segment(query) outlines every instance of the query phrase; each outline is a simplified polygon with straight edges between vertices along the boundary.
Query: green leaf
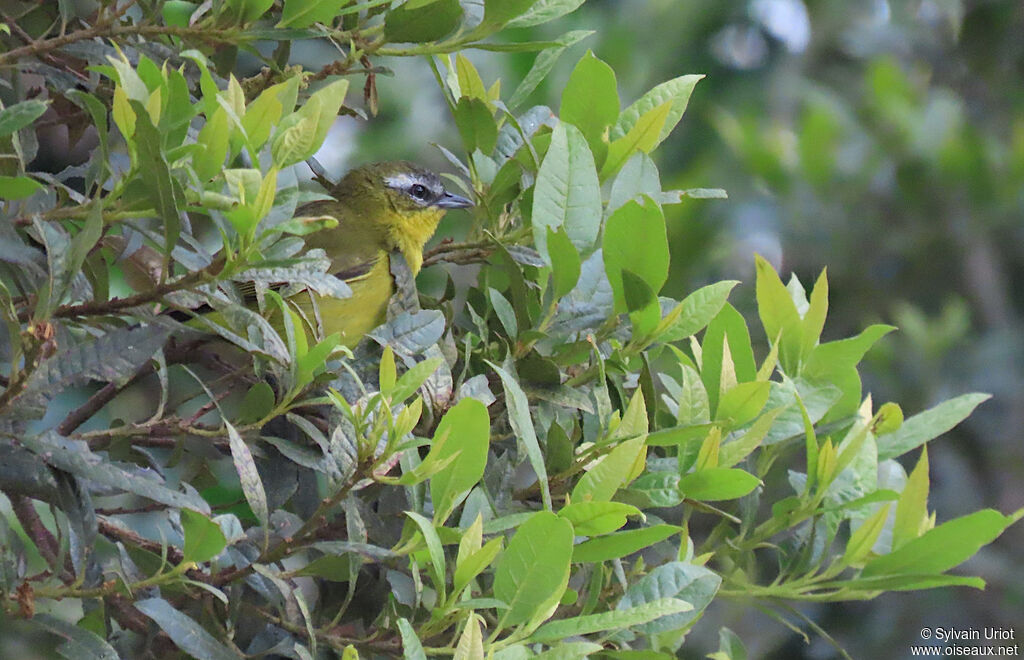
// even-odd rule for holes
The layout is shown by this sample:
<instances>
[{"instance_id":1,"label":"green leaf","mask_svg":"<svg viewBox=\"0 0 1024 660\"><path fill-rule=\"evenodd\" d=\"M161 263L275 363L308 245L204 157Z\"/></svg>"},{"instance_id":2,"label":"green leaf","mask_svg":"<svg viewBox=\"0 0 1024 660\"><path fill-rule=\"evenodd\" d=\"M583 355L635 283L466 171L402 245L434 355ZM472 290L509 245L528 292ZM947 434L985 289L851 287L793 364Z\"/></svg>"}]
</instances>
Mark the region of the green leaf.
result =
<instances>
[{"instance_id":1,"label":"green leaf","mask_svg":"<svg viewBox=\"0 0 1024 660\"><path fill-rule=\"evenodd\" d=\"M227 540L219 524L211 520L204 515L188 509L182 509L181 514L181 522L184 533L184 546L182 551L183 561L190 561L200 563L208 561L220 554L226 546Z\"/></svg>"},{"instance_id":2,"label":"green leaf","mask_svg":"<svg viewBox=\"0 0 1024 660\"><path fill-rule=\"evenodd\" d=\"M637 627L633 630L639 633L649 635L683 628L700 617L707 606L711 603L721 584L721 578L714 572L702 566L677 561L667 563L655 568L649 573L628 587L625 594L615 608L621 610L632 608L642 604L665 598L675 598L691 603L694 607L693 611L677 613Z\"/></svg>"},{"instance_id":3,"label":"green leaf","mask_svg":"<svg viewBox=\"0 0 1024 660\"><path fill-rule=\"evenodd\" d=\"M579 279L581 271L581 262L579 254L562 226L555 230L548 226L546 243L549 257L552 267L552 275L555 299L560 299L570 293L574 288Z\"/></svg>"},{"instance_id":4,"label":"green leaf","mask_svg":"<svg viewBox=\"0 0 1024 660\"><path fill-rule=\"evenodd\" d=\"M490 566L501 550L503 541L502 537L496 537L458 563L453 579L453 587L454 593L459 593L478 575Z\"/></svg>"},{"instance_id":5,"label":"green leaf","mask_svg":"<svg viewBox=\"0 0 1024 660\"><path fill-rule=\"evenodd\" d=\"M384 33L387 41L394 43L405 42L419 43L439 40L453 31L462 20L462 9L458 0L434 0L429 2L406 3L390 10L385 16Z\"/></svg>"},{"instance_id":6,"label":"green leaf","mask_svg":"<svg viewBox=\"0 0 1024 660\"><path fill-rule=\"evenodd\" d=\"M193 167L201 181L207 181L223 171L229 144L230 132L227 113L219 106L211 118L209 118L200 131L197 138L197 142L206 147L192 156Z\"/></svg>"},{"instance_id":7,"label":"green leaf","mask_svg":"<svg viewBox=\"0 0 1024 660\"><path fill-rule=\"evenodd\" d=\"M265 490L249 448L233 426L225 420L224 423L227 428L232 457L239 478L243 493L253 513L265 528L269 525L269 510Z\"/></svg>"},{"instance_id":8,"label":"green leaf","mask_svg":"<svg viewBox=\"0 0 1024 660\"><path fill-rule=\"evenodd\" d=\"M403 656L404 660L428 660L424 649L414 629L407 619L403 618L399 618L397 622L402 642Z\"/></svg>"},{"instance_id":9,"label":"green leaf","mask_svg":"<svg viewBox=\"0 0 1024 660\"><path fill-rule=\"evenodd\" d=\"M623 441L599 462L588 469L573 489L571 497L573 502L602 502L611 500L618 489L626 485L628 478L633 471L634 466L644 451L646 437L642 436Z\"/></svg>"},{"instance_id":10,"label":"green leaf","mask_svg":"<svg viewBox=\"0 0 1024 660\"><path fill-rule=\"evenodd\" d=\"M566 49L592 34L592 31L577 30L568 32L557 39L557 45L545 49L538 53L531 68L512 94L506 105L511 109L518 108L546 78ZM536 7L545 1L541 0Z\"/></svg>"},{"instance_id":11,"label":"green leaf","mask_svg":"<svg viewBox=\"0 0 1024 660\"><path fill-rule=\"evenodd\" d=\"M500 27L504 25L528 11L539 0L484 0L484 14L483 23L495 27Z\"/></svg>"},{"instance_id":12,"label":"green leaf","mask_svg":"<svg viewBox=\"0 0 1024 660\"><path fill-rule=\"evenodd\" d=\"M572 12L582 5L585 0L536 0L532 5L529 10L509 22L507 26L511 28L529 27L546 23Z\"/></svg>"},{"instance_id":13,"label":"green leaf","mask_svg":"<svg viewBox=\"0 0 1024 660\"><path fill-rule=\"evenodd\" d=\"M431 521L418 513L406 510L405 514L412 519L419 529L423 536L427 547L434 586L440 594L440 599L444 601L445 585L445 558L442 544L436 529Z\"/></svg>"},{"instance_id":14,"label":"green leaf","mask_svg":"<svg viewBox=\"0 0 1024 660\"><path fill-rule=\"evenodd\" d=\"M719 452L718 466L727 468L735 465L756 449L761 443L777 418L786 408L779 407L768 411L758 417L750 427L740 438L726 443L721 446Z\"/></svg>"},{"instance_id":15,"label":"green leaf","mask_svg":"<svg viewBox=\"0 0 1024 660\"><path fill-rule=\"evenodd\" d=\"M529 404L526 395L514 377L505 370L489 361L487 363L498 373L503 383L508 409L509 422L517 438L522 442L527 454L528 459L537 477L545 509L551 510L551 499L544 457L539 444L530 414Z\"/></svg>"},{"instance_id":16,"label":"green leaf","mask_svg":"<svg viewBox=\"0 0 1024 660\"><path fill-rule=\"evenodd\" d=\"M32 617L32 622L42 627L50 633L59 636L63 641L57 649L61 656L70 660L120 660L118 653L101 637L94 632L68 622L46 613L37 613Z\"/></svg>"},{"instance_id":17,"label":"green leaf","mask_svg":"<svg viewBox=\"0 0 1024 660\"><path fill-rule=\"evenodd\" d=\"M716 413L716 420L723 421L730 421L732 427L739 427L753 420L764 407L769 397L771 384L766 381L750 381L737 384L722 394Z\"/></svg>"},{"instance_id":18,"label":"green leaf","mask_svg":"<svg viewBox=\"0 0 1024 660\"><path fill-rule=\"evenodd\" d=\"M701 377L707 393L710 407L717 417L718 402L723 388L723 376L726 372L726 340L728 340L728 355L731 361L727 364L731 367L736 382L741 383L756 380L756 370L750 338L744 318L731 304L726 303L708 326L705 332L702 344L702 354Z\"/></svg>"},{"instance_id":19,"label":"green leaf","mask_svg":"<svg viewBox=\"0 0 1024 660\"><path fill-rule=\"evenodd\" d=\"M773 342L779 336L779 360L786 373L791 376L797 376L803 338L803 323L792 298L773 267L764 258L756 256L756 292L759 314L767 337Z\"/></svg>"},{"instance_id":20,"label":"green leaf","mask_svg":"<svg viewBox=\"0 0 1024 660\"><path fill-rule=\"evenodd\" d=\"M241 655L223 645L194 620L179 611L162 598L150 598L137 601L133 604L137 610L154 621L170 638L176 646L189 655L206 660L240 660Z\"/></svg>"},{"instance_id":21,"label":"green leaf","mask_svg":"<svg viewBox=\"0 0 1024 660\"><path fill-rule=\"evenodd\" d=\"M573 617L545 624L528 639L532 642L549 642L574 636L633 627L653 621L659 618L693 610L693 605L684 601L672 598L666 598L641 604L628 609L619 609L601 613Z\"/></svg>"},{"instance_id":22,"label":"green leaf","mask_svg":"<svg viewBox=\"0 0 1024 660\"><path fill-rule=\"evenodd\" d=\"M347 3L347 0L285 0L280 22L275 27L280 28L304 28L316 23L330 24L337 14L341 6Z\"/></svg>"},{"instance_id":23,"label":"green leaf","mask_svg":"<svg viewBox=\"0 0 1024 660\"><path fill-rule=\"evenodd\" d=\"M708 655L709 660L747 660L747 650L741 639L732 631L728 628L722 627L719 632L719 650Z\"/></svg>"},{"instance_id":24,"label":"green leaf","mask_svg":"<svg viewBox=\"0 0 1024 660\"><path fill-rule=\"evenodd\" d=\"M558 512L559 516L572 522L575 536L596 536L612 532L625 525L628 516L643 516L642 512L633 506L619 502L601 501L586 501L582 502L574 502L565 506Z\"/></svg>"},{"instance_id":25,"label":"green leaf","mask_svg":"<svg viewBox=\"0 0 1024 660\"><path fill-rule=\"evenodd\" d=\"M985 509L944 523L907 542L897 550L873 559L866 564L861 574L863 578L907 574L925 575L941 573L958 565L975 554L981 547L991 542L1020 517L1024 509L1008 517L992 509Z\"/></svg>"},{"instance_id":26,"label":"green leaf","mask_svg":"<svg viewBox=\"0 0 1024 660\"><path fill-rule=\"evenodd\" d=\"M436 458L440 461L452 455L455 459L431 478L430 485L431 498L435 509L434 520L439 523L443 523L461 500L483 475L489 446L490 422L487 410L483 403L473 398L464 398L446 412L435 430L435 439L449 434L448 441L444 443Z\"/></svg>"},{"instance_id":27,"label":"green leaf","mask_svg":"<svg viewBox=\"0 0 1024 660\"><path fill-rule=\"evenodd\" d=\"M607 219L603 240L603 258L607 275L613 291L616 312L620 313L628 311L623 282L622 271L627 268L647 283L656 295L668 277L669 251L664 217L660 208L652 199L645 197L642 204L634 200L624 204Z\"/></svg>"},{"instance_id":28,"label":"green leaf","mask_svg":"<svg viewBox=\"0 0 1024 660\"><path fill-rule=\"evenodd\" d=\"M611 67L588 50L578 62L565 86L562 95L559 115L562 121L575 125L585 137L597 163L603 162L608 146L604 138L606 131L618 118L619 110L619 99L615 74Z\"/></svg>"},{"instance_id":29,"label":"green leaf","mask_svg":"<svg viewBox=\"0 0 1024 660\"><path fill-rule=\"evenodd\" d=\"M827 273L824 269L815 284L811 294L809 304L802 321L802 342L800 350L800 357L801 361L805 360L811 353L817 345L826 320L828 305L828 290Z\"/></svg>"},{"instance_id":30,"label":"green leaf","mask_svg":"<svg viewBox=\"0 0 1024 660\"><path fill-rule=\"evenodd\" d=\"M491 111L484 100L463 96L459 100L454 110L454 118L467 152L471 153L478 149L485 154L490 154L494 150L498 134L497 125Z\"/></svg>"},{"instance_id":31,"label":"green leaf","mask_svg":"<svg viewBox=\"0 0 1024 660\"><path fill-rule=\"evenodd\" d=\"M624 501L632 502L639 507L646 508L660 508L676 506L682 502L682 497L678 488L680 476L675 472L660 471L645 473L639 477L626 489L619 492L618 497Z\"/></svg>"},{"instance_id":32,"label":"green leaf","mask_svg":"<svg viewBox=\"0 0 1024 660\"><path fill-rule=\"evenodd\" d=\"M176 244L180 233L181 221L179 209L184 196L180 186L172 177L168 163L161 147L161 138L160 134L141 105L133 101L136 108L135 136L138 153L138 166L140 177L150 198L150 202L157 211L162 223L165 240L165 254L169 254Z\"/></svg>"},{"instance_id":33,"label":"green leaf","mask_svg":"<svg viewBox=\"0 0 1024 660\"><path fill-rule=\"evenodd\" d=\"M28 176L19 176L13 177L0 175L0 199L15 200L23 199L31 196L37 192L46 189L42 184Z\"/></svg>"},{"instance_id":34,"label":"green leaf","mask_svg":"<svg viewBox=\"0 0 1024 660\"><path fill-rule=\"evenodd\" d=\"M879 437L878 457L880 461L899 456L950 430L970 415L977 406L992 397L991 395L980 393L970 393L956 397L909 418L896 431Z\"/></svg>"},{"instance_id":35,"label":"green leaf","mask_svg":"<svg viewBox=\"0 0 1024 660\"><path fill-rule=\"evenodd\" d=\"M540 511L535 513L521 525L510 540L495 569L493 591L496 598L508 604L509 609L504 612L498 624L498 628L516 626L547 615L547 610L555 608L567 585L572 554L573 531L571 523L548 511Z\"/></svg>"},{"instance_id":36,"label":"green leaf","mask_svg":"<svg viewBox=\"0 0 1024 660\"><path fill-rule=\"evenodd\" d=\"M197 4L180 0L169 0L161 4L161 13L165 24L169 26L180 27L188 27L189 20L197 8Z\"/></svg>"},{"instance_id":37,"label":"green leaf","mask_svg":"<svg viewBox=\"0 0 1024 660\"><path fill-rule=\"evenodd\" d=\"M589 563L605 561L624 557L651 546L683 531L683 528L673 525L662 524L648 527L617 532L586 541L575 546L573 550L572 559L573 563Z\"/></svg>"},{"instance_id":38,"label":"green leaf","mask_svg":"<svg viewBox=\"0 0 1024 660\"><path fill-rule=\"evenodd\" d=\"M626 135L640 122L642 117L663 104L670 101L670 109L665 118L658 136L652 148L661 143L671 132L678 123L686 109L690 97L695 86L704 76L700 74L690 74L678 77L655 86L623 111L609 133L612 140L618 139Z\"/></svg>"},{"instance_id":39,"label":"green leaf","mask_svg":"<svg viewBox=\"0 0 1024 660\"><path fill-rule=\"evenodd\" d=\"M82 478L119 490L137 495L176 508L189 508L208 513L210 507L198 494L181 492L170 489L160 481L120 468L90 451L86 442L66 439L52 432L41 435L25 436L20 439L21 444L33 452L48 464Z\"/></svg>"},{"instance_id":40,"label":"green leaf","mask_svg":"<svg viewBox=\"0 0 1024 660\"><path fill-rule=\"evenodd\" d=\"M271 150L275 165L281 169L307 159L319 149L336 118L345 98L349 84L347 79L339 79L319 89L296 111L282 120L277 129L271 143Z\"/></svg>"},{"instance_id":41,"label":"green leaf","mask_svg":"<svg viewBox=\"0 0 1024 660\"><path fill-rule=\"evenodd\" d=\"M679 486L680 491L685 497L700 501L717 501L737 499L753 491L761 482L757 477L741 469L714 467L701 470L685 475L680 479Z\"/></svg>"},{"instance_id":42,"label":"green leaf","mask_svg":"<svg viewBox=\"0 0 1024 660\"><path fill-rule=\"evenodd\" d=\"M929 491L929 464L926 445L922 450L919 461L909 476L899 497L893 524L891 550L897 550L911 540L920 536L923 531L928 520L927 502Z\"/></svg>"},{"instance_id":43,"label":"green leaf","mask_svg":"<svg viewBox=\"0 0 1024 660\"><path fill-rule=\"evenodd\" d=\"M399 377L395 386L391 391L391 399L396 402L405 400L412 396L437 369L443 362L443 358L435 357L418 362Z\"/></svg>"},{"instance_id":44,"label":"green leaf","mask_svg":"<svg viewBox=\"0 0 1024 660\"><path fill-rule=\"evenodd\" d=\"M478 614L471 613L467 619L453 655L453 660L485 660L483 635L480 624L482 619Z\"/></svg>"},{"instance_id":45,"label":"green leaf","mask_svg":"<svg viewBox=\"0 0 1024 660\"><path fill-rule=\"evenodd\" d=\"M600 229L602 212L600 187L592 154L582 134L575 126L560 123L552 132L551 143L538 171L531 216L534 244L546 262L551 263L546 243L548 228L554 229L563 228L580 253L588 255L596 240Z\"/></svg>"},{"instance_id":46,"label":"green leaf","mask_svg":"<svg viewBox=\"0 0 1024 660\"><path fill-rule=\"evenodd\" d=\"M735 280L725 280L705 286L691 293L679 303L681 311L676 320L659 338L662 342L673 342L694 335L706 326L721 310L726 303L729 295L732 290L739 282Z\"/></svg>"},{"instance_id":47,"label":"green leaf","mask_svg":"<svg viewBox=\"0 0 1024 660\"><path fill-rule=\"evenodd\" d=\"M259 151L270 136L273 126L277 124L285 112L291 113L294 108L300 84L300 76L292 76L284 82L276 84L263 90L248 106L242 119L242 125L248 140L249 147L254 153Z\"/></svg>"},{"instance_id":48,"label":"green leaf","mask_svg":"<svg viewBox=\"0 0 1024 660\"><path fill-rule=\"evenodd\" d=\"M600 178L606 180L615 175L636 152L649 153L656 147L660 140L660 133L672 109L672 104L668 102L650 110L641 116L634 126L623 136L614 140L609 144L606 158L601 169Z\"/></svg>"},{"instance_id":49,"label":"green leaf","mask_svg":"<svg viewBox=\"0 0 1024 660\"><path fill-rule=\"evenodd\" d=\"M891 504L887 503L866 519L851 535L841 560L842 564L847 566L860 564L867 558L882 532L887 521Z\"/></svg>"},{"instance_id":50,"label":"green leaf","mask_svg":"<svg viewBox=\"0 0 1024 660\"><path fill-rule=\"evenodd\" d=\"M32 99L18 103L0 110L0 137L10 135L32 123L46 111L49 103L39 100Z\"/></svg>"}]
</instances>

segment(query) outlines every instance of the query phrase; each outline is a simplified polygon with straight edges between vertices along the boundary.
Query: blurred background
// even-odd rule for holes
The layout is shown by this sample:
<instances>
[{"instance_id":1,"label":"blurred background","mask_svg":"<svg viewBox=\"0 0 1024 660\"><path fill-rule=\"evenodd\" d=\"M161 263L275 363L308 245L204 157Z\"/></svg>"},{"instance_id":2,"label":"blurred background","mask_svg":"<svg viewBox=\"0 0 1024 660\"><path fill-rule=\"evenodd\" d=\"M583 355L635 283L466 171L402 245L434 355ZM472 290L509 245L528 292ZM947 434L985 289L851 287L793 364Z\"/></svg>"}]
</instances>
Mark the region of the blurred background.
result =
<instances>
[{"instance_id":1,"label":"blurred background","mask_svg":"<svg viewBox=\"0 0 1024 660\"><path fill-rule=\"evenodd\" d=\"M758 0L589 0L578 11L552 24L509 36L517 40L551 38L573 28L597 32L569 51L531 101L557 107L562 85L587 47L616 70L624 106L658 82L686 73L704 73L681 125L656 154L665 188L720 187L728 190L729 200L693 201L668 208L674 266L665 295L680 296L710 281L734 277L751 285L734 292L732 302L754 321L752 253L759 253L808 285L827 265L832 301L824 339L847 337L878 321L900 327L868 354L864 382L876 403L897 400L908 416L965 391L984 391L995 395L964 424L931 444L932 505L941 522L986 506L1009 512L1024 505L1024 326L1024 2L1012 1ZM923 627L1016 627L1017 638L1024 634L1024 530L1019 524L961 569L988 580L986 592L961 589L887 595L869 603L801 608L856 658L907 658ZM339 124L338 165L394 157L415 158L444 169L445 163L432 141L457 151L459 141L425 62L405 61L396 79L379 78L381 116L372 122ZM717 648L718 624L731 626L747 644L752 658L832 658L836 649L812 634L811 643L738 605L718 603L684 646L684 657L700 658ZM500 77L507 94L528 70L534 56L467 52L488 84Z\"/></svg>"}]
</instances>

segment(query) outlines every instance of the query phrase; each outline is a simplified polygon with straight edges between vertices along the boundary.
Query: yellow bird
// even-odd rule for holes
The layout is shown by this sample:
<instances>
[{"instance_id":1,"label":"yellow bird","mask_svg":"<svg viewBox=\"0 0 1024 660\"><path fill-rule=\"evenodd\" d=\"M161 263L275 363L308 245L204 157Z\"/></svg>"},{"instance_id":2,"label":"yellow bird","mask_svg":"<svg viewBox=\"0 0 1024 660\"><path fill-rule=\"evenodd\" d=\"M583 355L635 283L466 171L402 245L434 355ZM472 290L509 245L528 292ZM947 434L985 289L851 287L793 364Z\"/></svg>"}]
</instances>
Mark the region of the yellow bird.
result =
<instances>
[{"instance_id":1,"label":"yellow bird","mask_svg":"<svg viewBox=\"0 0 1024 660\"><path fill-rule=\"evenodd\" d=\"M319 321L323 337L339 332L343 346L353 346L369 331L384 322L388 302L396 287L391 272L390 254L396 250L403 255L413 274L417 274L422 266L424 246L434 233L447 210L474 206L470 199L448 192L437 174L405 160L366 165L353 170L328 191L334 199L314 202L297 209L298 214L305 216L331 216L339 221L335 228L321 231L305 236L307 248L321 248L331 261L331 273L345 281L353 291L350 298L327 298L308 291L289 297L288 302L297 308L306 325ZM307 325L307 332L312 335L320 334Z\"/></svg>"}]
</instances>

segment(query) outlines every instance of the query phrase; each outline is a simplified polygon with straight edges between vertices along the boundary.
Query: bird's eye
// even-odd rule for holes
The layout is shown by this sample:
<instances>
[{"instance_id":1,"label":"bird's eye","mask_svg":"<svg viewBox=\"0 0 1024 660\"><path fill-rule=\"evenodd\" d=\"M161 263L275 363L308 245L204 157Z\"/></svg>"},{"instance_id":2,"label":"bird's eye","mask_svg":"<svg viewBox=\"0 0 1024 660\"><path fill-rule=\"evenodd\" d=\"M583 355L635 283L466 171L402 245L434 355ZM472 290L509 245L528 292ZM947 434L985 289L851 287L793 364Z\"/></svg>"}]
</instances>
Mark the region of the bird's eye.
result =
<instances>
[{"instance_id":1,"label":"bird's eye","mask_svg":"<svg viewBox=\"0 0 1024 660\"><path fill-rule=\"evenodd\" d=\"M428 190L425 185L419 184L414 184L410 189L410 194L415 198L421 200L425 200L428 196Z\"/></svg>"}]
</instances>

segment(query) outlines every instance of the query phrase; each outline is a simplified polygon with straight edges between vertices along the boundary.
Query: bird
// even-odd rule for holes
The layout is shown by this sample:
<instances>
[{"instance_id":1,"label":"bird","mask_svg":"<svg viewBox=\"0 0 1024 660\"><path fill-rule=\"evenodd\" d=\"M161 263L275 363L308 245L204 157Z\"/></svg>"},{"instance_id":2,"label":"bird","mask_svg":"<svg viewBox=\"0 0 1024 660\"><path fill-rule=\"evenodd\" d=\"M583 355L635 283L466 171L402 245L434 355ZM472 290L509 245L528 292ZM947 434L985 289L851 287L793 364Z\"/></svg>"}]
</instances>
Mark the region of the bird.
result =
<instances>
[{"instance_id":1,"label":"bird","mask_svg":"<svg viewBox=\"0 0 1024 660\"><path fill-rule=\"evenodd\" d=\"M324 337L340 334L340 345L353 348L364 335L385 321L388 301L396 290L391 268L391 255L396 252L402 255L414 277L422 267L424 246L435 232L440 221L448 210L468 208L474 205L470 199L448 191L437 173L408 161L390 161L364 165L350 171L335 185L319 177L333 199L310 202L296 210L299 216L328 216L337 220L337 226L307 235L305 239L307 249L321 248L331 263L329 272L347 283L353 292L349 298L326 298L308 290L289 297L288 302L299 311L307 332L316 336L311 325L316 318Z\"/></svg>"}]
</instances>

